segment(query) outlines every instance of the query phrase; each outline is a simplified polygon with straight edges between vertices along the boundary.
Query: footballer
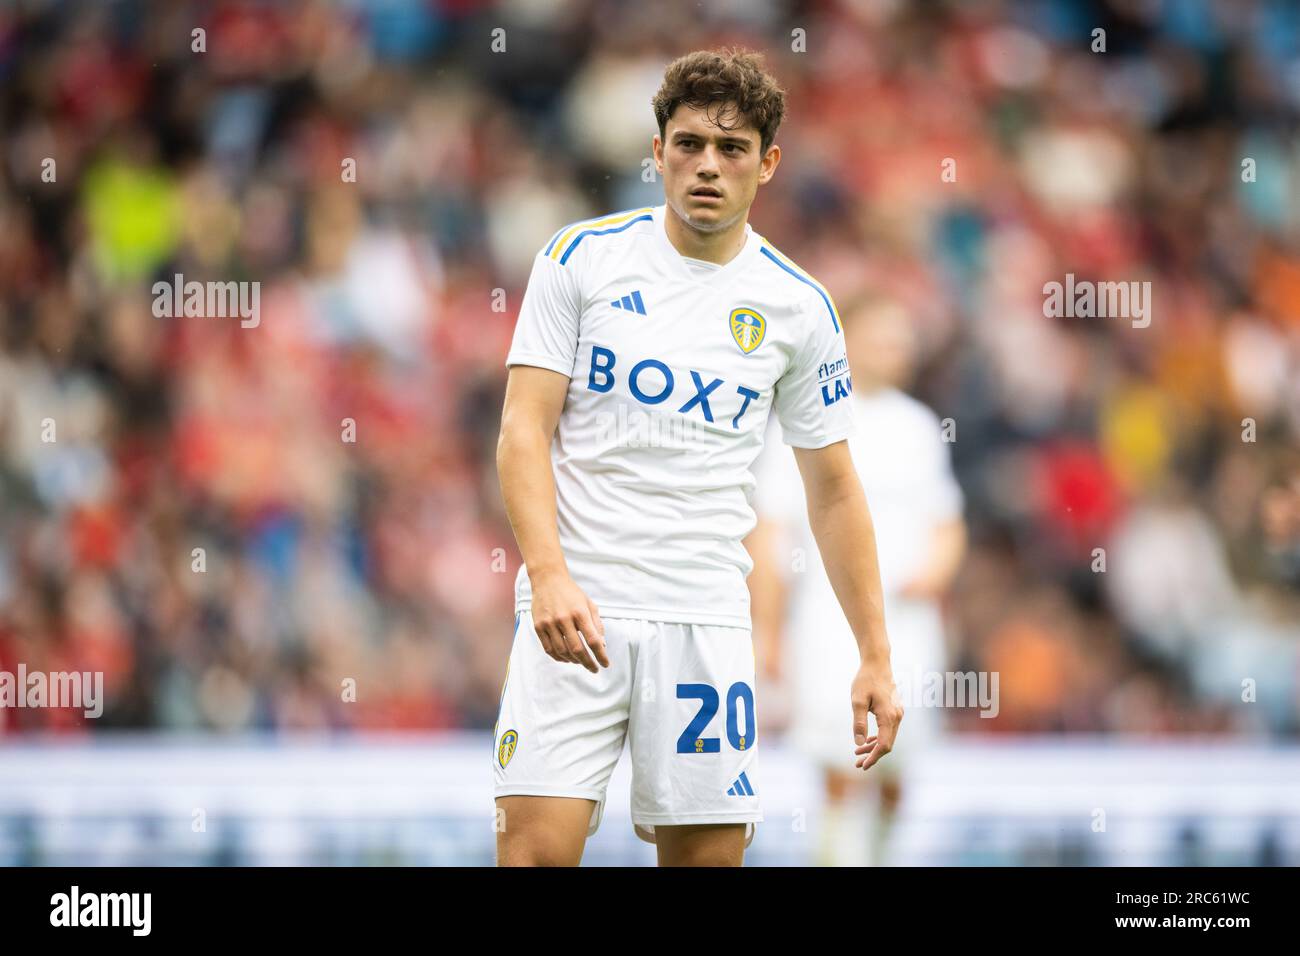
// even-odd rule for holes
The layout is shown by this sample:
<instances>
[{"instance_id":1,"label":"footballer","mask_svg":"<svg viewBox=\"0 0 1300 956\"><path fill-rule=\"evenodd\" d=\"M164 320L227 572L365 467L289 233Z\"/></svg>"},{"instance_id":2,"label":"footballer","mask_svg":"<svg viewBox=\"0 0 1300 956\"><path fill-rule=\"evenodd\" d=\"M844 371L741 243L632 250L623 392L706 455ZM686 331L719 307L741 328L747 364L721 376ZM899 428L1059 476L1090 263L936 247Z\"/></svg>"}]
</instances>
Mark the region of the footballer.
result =
<instances>
[{"instance_id":1,"label":"footballer","mask_svg":"<svg viewBox=\"0 0 1300 956\"><path fill-rule=\"evenodd\" d=\"M759 187L773 179L782 154L774 139L785 112L784 93L754 52L696 51L671 62L652 104L659 131L651 142L665 203L565 225L536 255L506 362L509 373L496 458L503 497L523 561L515 585L515 634L500 700L493 755L499 865L576 865L600 822L608 783L626 742L632 752L632 819L639 836L656 845L659 865L739 865L762 814L754 695L755 663L746 577L754 566L742 542L755 525L753 464L772 412L798 463L811 529L859 654L851 686L855 765L866 771L892 749L903 713L893 681L871 517L846 441L854 432L850 376L841 321L827 289L751 228L747 217ZM646 442L609 423L648 419L680 423L681 441ZM875 715L878 733L868 737L868 712Z\"/></svg>"}]
</instances>

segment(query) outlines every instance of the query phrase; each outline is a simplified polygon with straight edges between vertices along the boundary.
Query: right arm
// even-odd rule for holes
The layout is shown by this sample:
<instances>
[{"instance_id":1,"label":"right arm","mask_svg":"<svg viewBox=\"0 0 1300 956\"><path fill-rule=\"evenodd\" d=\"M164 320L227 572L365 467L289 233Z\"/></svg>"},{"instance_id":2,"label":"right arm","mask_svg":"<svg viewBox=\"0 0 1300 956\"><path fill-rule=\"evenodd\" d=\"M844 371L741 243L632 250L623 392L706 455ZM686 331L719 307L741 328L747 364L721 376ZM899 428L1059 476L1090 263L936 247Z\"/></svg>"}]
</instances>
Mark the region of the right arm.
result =
<instances>
[{"instance_id":1,"label":"right arm","mask_svg":"<svg viewBox=\"0 0 1300 956\"><path fill-rule=\"evenodd\" d=\"M571 579L561 549L558 534L555 485L549 448L566 398L569 378L561 373L524 364L510 367L496 457L499 480L508 516L531 583L533 626L547 654L558 661L581 664L593 673L598 672L594 656L604 668L610 666L597 607Z\"/></svg>"}]
</instances>

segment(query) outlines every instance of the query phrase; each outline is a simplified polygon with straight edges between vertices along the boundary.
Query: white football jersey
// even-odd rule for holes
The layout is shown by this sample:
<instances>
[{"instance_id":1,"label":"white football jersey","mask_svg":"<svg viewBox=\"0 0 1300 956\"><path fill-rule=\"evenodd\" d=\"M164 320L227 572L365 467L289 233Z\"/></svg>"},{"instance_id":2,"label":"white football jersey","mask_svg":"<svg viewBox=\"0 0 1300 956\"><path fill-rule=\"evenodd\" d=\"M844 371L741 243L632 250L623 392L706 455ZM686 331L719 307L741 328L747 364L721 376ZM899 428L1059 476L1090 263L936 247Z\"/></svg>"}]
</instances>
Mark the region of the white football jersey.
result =
<instances>
[{"instance_id":1,"label":"white football jersey","mask_svg":"<svg viewBox=\"0 0 1300 956\"><path fill-rule=\"evenodd\" d=\"M556 488L559 538L570 574L604 616L662 621L750 627L747 576L753 565L741 541L755 524L752 464L762 448L769 413L774 406L786 444L817 449L853 434L850 375L838 313L825 289L746 224L746 242L740 254L715 270L692 269L666 236L664 204L575 223L560 230L536 256L506 364L538 366L570 376L568 392L551 449ZM516 612L532 607L527 568L521 567L516 580Z\"/></svg>"}]
</instances>

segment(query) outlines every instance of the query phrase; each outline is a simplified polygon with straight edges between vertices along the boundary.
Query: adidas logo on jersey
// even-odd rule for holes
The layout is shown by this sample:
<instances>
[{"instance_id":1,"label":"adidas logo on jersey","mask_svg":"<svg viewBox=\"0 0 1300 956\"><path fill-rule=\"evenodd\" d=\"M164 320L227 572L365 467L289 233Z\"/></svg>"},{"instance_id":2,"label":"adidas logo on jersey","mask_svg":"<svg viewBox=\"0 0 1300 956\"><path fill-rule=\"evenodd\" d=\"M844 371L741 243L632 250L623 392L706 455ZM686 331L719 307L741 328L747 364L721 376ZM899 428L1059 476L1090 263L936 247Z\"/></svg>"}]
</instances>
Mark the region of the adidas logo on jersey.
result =
<instances>
[{"instance_id":1,"label":"adidas logo on jersey","mask_svg":"<svg viewBox=\"0 0 1300 956\"><path fill-rule=\"evenodd\" d=\"M754 791L748 780L746 774L742 772L731 788L727 790L727 795L736 796L754 796Z\"/></svg>"},{"instance_id":2,"label":"adidas logo on jersey","mask_svg":"<svg viewBox=\"0 0 1300 956\"><path fill-rule=\"evenodd\" d=\"M641 315L646 315L647 312L639 290L636 290L628 295L624 295L621 299L611 301L610 305L617 308L634 312Z\"/></svg>"}]
</instances>

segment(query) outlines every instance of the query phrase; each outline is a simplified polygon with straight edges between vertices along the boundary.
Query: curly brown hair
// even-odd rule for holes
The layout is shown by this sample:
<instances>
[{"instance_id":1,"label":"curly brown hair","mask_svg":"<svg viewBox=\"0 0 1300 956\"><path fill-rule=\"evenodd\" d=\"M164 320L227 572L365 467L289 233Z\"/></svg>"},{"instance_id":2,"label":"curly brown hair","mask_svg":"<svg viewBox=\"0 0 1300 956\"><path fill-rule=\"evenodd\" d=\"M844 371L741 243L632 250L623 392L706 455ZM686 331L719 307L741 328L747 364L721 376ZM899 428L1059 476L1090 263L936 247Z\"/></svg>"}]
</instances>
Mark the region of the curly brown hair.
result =
<instances>
[{"instance_id":1,"label":"curly brown hair","mask_svg":"<svg viewBox=\"0 0 1300 956\"><path fill-rule=\"evenodd\" d=\"M711 104L733 103L740 117L732 126L721 122L724 109L712 120L724 129L735 129L749 121L760 133L760 154L766 154L785 115L785 92L765 69L762 55L753 51L736 48L725 48L717 51L705 50L692 52L676 59L666 69L662 86L651 101L662 138L666 136L666 123L680 104L707 111Z\"/></svg>"}]
</instances>

